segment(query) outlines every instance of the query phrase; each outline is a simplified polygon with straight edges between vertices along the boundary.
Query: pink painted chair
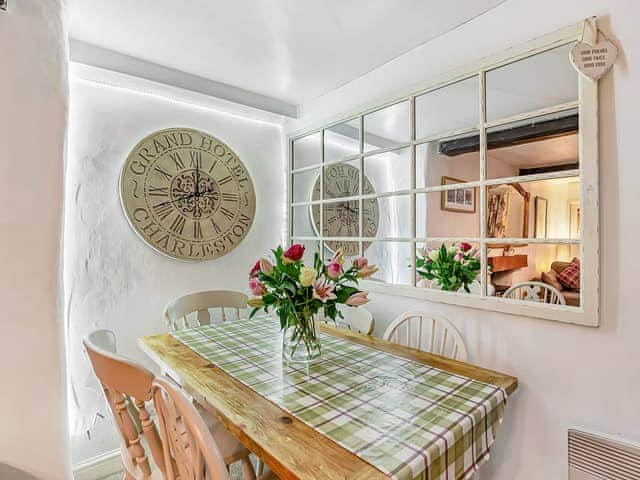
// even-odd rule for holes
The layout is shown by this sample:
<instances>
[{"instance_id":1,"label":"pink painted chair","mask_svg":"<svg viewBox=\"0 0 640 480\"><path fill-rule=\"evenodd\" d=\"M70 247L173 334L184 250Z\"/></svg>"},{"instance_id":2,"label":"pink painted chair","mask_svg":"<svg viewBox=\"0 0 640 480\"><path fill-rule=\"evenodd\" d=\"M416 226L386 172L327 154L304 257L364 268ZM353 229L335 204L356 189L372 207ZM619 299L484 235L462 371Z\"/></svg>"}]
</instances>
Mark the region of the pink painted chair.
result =
<instances>
[{"instance_id":1,"label":"pink painted chair","mask_svg":"<svg viewBox=\"0 0 640 480\"><path fill-rule=\"evenodd\" d=\"M175 453L176 446L171 447L172 435L167 436L169 421L166 412L178 411L162 404L161 433L160 435L147 407L155 392L159 390L168 391L164 384L165 380L156 378L152 372L132 361L117 355L115 351L115 335L107 330L99 330L89 335L83 342L94 371L102 386L109 406L113 414L115 423L122 436L123 443L121 449L122 461L126 480L169 479L186 478L214 480L227 478L213 473L219 470L215 465L206 465L211 470L209 477L183 477L176 473L177 464L184 459L180 453ZM249 452L226 430L221 429L212 435L204 424L198 412L182 392L181 394L191 408L187 409L180 404L183 417L189 417L188 421L182 420L184 439L196 438L209 443L208 447L198 446L193 448L201 453L205 447L218 453L207 452L205 458L211 459L221 457L225 473L230 464L241 461L244 480L255 480L255 474L249 459ZM141 438L145 439L153 461L157 469L153 469ZM203 432L194 432L187 428L204 428ZM171 457L167 460L167 451L171 452ZM172 470L166 469L168 460ZM170 405L177 405L174 399ZM190 418L197 417L199 422ZM157 393L154 399L160 399ZM183 444L184 449L189 444ZM179 421L174 419L173 424Z\"/></svg>"}]
</instances>

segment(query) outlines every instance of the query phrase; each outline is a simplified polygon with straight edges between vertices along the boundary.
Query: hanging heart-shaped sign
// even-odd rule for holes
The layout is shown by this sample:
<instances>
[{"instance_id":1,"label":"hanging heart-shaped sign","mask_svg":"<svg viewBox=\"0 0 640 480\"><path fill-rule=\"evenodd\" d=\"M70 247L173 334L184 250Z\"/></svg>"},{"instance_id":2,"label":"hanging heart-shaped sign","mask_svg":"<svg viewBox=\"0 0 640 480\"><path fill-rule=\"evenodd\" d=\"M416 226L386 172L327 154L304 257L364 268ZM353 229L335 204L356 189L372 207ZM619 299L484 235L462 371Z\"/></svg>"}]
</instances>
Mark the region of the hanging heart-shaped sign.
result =
<instances>
[{"instance_id":1,"label":"hanging heart-shaped sign","mask_svg":"<svg viewBox=\"0 0 640 480\"><path fill-rule=\"evenodd\" d=\"M571 62L577 70L593 80L597 80L604 76L612 67L618 55L618 50L616 46L608 40L602 40L595 44L591 45L584 43L577 43L571 51Z\"/></svg>"}]
</instances>

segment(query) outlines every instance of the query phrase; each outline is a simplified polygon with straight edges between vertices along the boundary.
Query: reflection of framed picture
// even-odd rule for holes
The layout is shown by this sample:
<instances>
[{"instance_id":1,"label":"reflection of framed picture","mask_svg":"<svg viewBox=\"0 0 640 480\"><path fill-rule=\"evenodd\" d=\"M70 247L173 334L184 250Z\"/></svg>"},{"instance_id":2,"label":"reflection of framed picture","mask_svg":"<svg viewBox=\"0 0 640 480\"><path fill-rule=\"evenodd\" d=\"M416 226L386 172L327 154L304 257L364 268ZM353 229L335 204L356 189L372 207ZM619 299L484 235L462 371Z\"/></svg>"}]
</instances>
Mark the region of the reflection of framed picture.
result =
<instances>
[{"instance_id":1,"label":"reflection of framed picture","mask_svg":"<svg viewBox=\"0 0 640 480\"><path fill-rule=\"evenodd\" d=\"M581 220L580 201L569 201L569 238L574 239L580 238L580 226Z\"/></svg>"},{"instance_id":2,"label":"reflection of framed picture","mask_svg":"<svg viewBox=\"0 0 640 480\"><path fill-rule=\"evenodd\" d=\"M547 237L547 229L548 223L547 219L548 205L548 201L544 198L536 195L534 204L535 212L534 237L543 239Z\"/></svg>"},{"instance_id":3,"label":"reflection of framed picture","mask_svg":"<svg viewBox=\"0 0 640 480\"><path fill-rule=\"evenodd\" d=\"M466 213L476 213L476 189L475 187L442 191L441 196L441 210L453 212ZM448 185L462 183L466 181L450 177L443 176L441 180L441 185Z\"/></svg>"}]
</instances>

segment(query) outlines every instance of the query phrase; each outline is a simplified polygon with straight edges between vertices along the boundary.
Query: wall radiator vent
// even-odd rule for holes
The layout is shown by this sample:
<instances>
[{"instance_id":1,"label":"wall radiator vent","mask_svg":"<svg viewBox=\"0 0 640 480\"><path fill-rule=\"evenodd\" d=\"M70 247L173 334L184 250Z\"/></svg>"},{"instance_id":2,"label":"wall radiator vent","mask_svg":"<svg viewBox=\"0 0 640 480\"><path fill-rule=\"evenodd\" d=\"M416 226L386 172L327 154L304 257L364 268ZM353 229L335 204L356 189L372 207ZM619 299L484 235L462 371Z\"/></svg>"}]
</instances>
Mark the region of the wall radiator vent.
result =
<instances>
[{"instance_id":1,"label":"wall radiator vent","mask_svg":"<svg viewBox=\"0 0 640 480\"><path fill-rule=\"evenodd\" d=\"M640 480L640 444L618 438L613 436L572 429L568 433L569 480Z\"/></svg>"}]
</instances>

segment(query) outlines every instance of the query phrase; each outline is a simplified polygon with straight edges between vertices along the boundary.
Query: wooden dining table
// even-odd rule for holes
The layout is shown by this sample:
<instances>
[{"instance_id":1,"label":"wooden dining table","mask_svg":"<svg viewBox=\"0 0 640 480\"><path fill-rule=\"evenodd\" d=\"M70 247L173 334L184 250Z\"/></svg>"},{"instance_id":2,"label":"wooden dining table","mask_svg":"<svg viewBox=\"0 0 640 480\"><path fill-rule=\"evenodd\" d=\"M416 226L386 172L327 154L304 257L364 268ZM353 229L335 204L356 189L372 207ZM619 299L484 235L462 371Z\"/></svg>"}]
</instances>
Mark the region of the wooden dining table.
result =
<instances>
[{"instance_id":1,"label":"wooden dining table","mask_svg":"<svg viewBox=\"0 0 640 480\"><path fill-rule=\"evenodd\" d=\"M164 372L176 381L250 450L258 456L282 479L316 480L320 478L330 480L364 480L389 479L388 475L353 453L224 371L169 334L165 334L143 337L138 340L139 346ZM320 327L323 333L441 370L502 388L509 395L517 389L518 382L517 378L468 363L458 361L399 345L377 338L324 324Z\"/></svg>"}]
</instances>

